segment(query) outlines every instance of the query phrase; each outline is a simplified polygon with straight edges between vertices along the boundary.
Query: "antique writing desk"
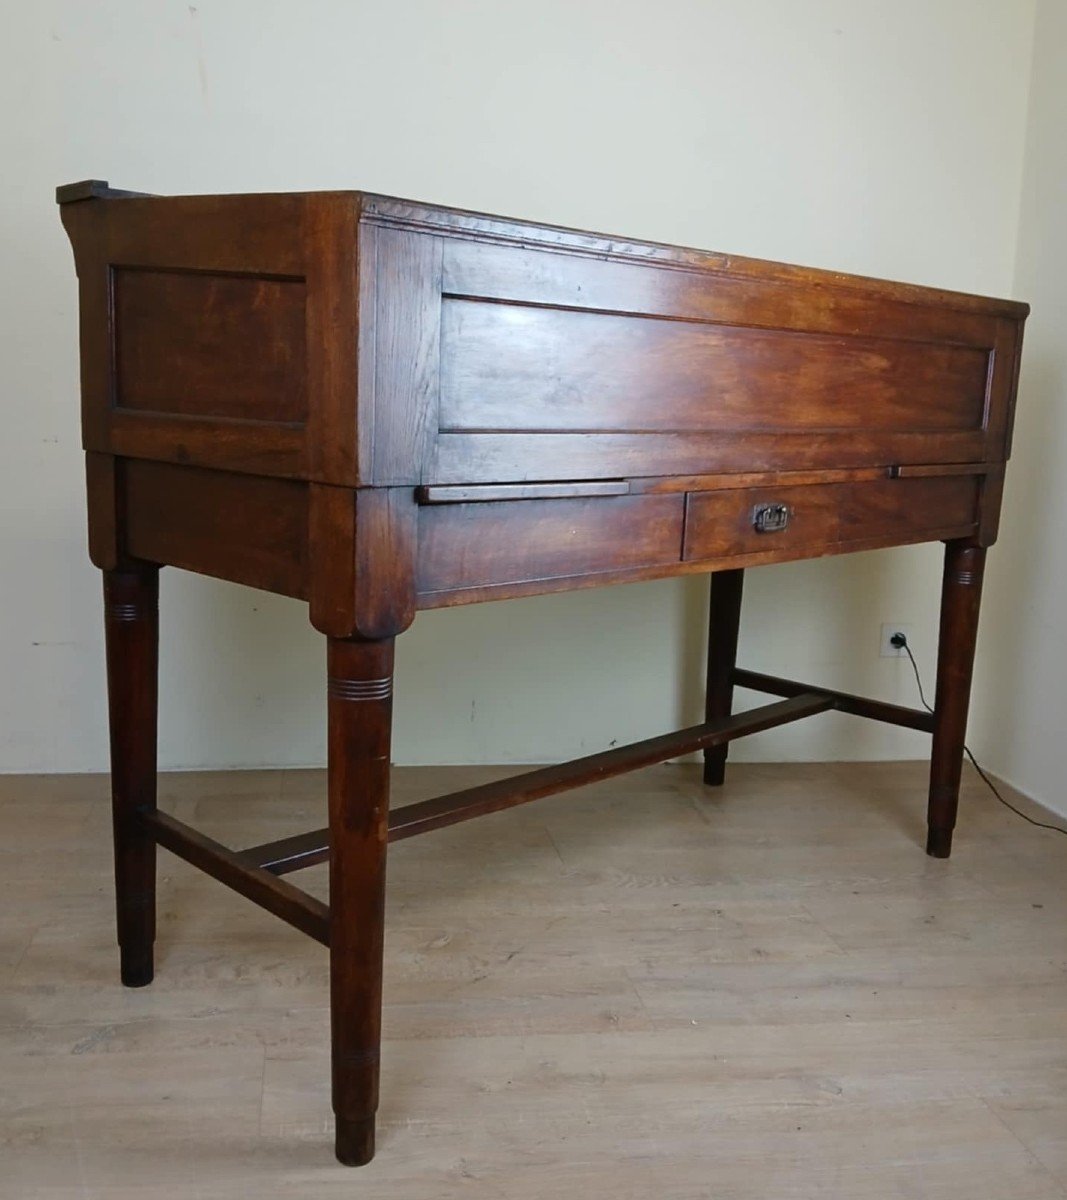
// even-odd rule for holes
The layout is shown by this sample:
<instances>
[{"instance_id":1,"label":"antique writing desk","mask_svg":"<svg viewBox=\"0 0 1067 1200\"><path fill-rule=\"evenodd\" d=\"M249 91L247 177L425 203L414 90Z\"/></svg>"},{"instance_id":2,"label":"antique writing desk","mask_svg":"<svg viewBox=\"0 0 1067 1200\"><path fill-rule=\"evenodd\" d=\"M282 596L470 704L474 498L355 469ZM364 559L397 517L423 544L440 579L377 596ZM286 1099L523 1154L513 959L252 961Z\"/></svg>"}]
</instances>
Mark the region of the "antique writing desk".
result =
<instances>
[{"instance_id":1,"label":"antique writing desk","mask_svg":"<svg viewBox=\"0 0 1067 1200\"><path fill-rule=\"evenodd\" d=\"M386 843L702 748L707 784L721 785L729 740L830 708L933 733L927 853L947 857L954 827L985 549L996 537L1026 305L547 227L359 193L149 197L86 181L58 189L80 281L81 365L91 558L104 572L119 947L123 982L138 987L153 979L155 845L168 848L330 948L336 1155L350 1165L372 1158L378 1087ZM712 573L705 721L695 727L388 812L393 641L423 609L694 572ZM301 836L235 851L156 809L157 582L164 563L303 599L328 645L328 827ZM734 665L745 566L935 539L946 543L935 715L742 670ZM286 874L329 860L329 906L296 888ZM735 683L781 699L731 716Z\"/></svg>"}]
</instances>

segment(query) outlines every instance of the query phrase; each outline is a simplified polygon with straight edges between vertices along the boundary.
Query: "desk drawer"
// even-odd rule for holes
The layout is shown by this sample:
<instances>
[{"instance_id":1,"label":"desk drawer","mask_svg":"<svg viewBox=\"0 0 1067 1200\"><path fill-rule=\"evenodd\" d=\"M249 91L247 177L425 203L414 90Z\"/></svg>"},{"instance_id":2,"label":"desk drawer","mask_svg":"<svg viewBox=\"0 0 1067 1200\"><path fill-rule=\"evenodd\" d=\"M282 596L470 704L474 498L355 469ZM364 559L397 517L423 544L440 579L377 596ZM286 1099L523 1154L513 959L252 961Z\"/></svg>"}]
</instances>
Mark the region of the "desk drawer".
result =
<instances>
[{"instance_id":1,"label":"desk drawer","mask_svg":"<svg viewBox=\"0 0 1067 1200\"><path fill-rule=\"evenodd\" d=\"M649 496L624 495L424 505L419 509L418 590L423 594L499 588L510 585L545 584L552 580L609 574L678 564L684 513L684 493Z\"/></svg>"},{"instance_id":2,"label":"desk drawer","mask_svg":"<svg viewBox=\"0 0 1067 1200\"><path fill-rule=\"evenodd\" d=\"M942 478L912 478L688 493L682 560L689 561L755 553L795 552L799 556L817 546L896 540L904 542L961 533L976 523L978 483L976 476L954 476Z\"/></svg>"}]
</instances>

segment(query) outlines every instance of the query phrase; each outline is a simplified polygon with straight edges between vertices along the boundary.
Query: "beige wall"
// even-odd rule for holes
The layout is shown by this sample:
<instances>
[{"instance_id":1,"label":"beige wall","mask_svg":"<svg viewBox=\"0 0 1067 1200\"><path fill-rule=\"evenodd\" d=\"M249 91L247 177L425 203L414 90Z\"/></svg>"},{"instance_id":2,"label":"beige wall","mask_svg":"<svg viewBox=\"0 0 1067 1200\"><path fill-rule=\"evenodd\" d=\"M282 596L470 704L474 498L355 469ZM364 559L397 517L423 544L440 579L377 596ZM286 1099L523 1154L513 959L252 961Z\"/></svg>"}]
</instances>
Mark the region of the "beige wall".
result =
<instances>
[{"instance_id":1,"label":"beige wall","mask_svg":"<svg viewBox=\"0 0 1067 1200\"><path fill-rule=\"evenodd\" d=\"M0 769L70 771L106 766L98 583L85 558L77 413L75 275L50 194L56 183L94 175L139 190L170 192L360 187L548 221L970 290L1012 294L1034 9L1029 0L611 0L320 2L58 2L10 7L2 101L5 114L3 389ZM699 706L705 581L661 582L421 616L400 642L396 757L405 762L548 760L669 727ZM299 604L172 572L165 573L161 760L167 766L311 763L322 760L322 649ZM742 645L746 664L910 702L913 690L905 664L877 657L881 621L910 622L925 671L932 680L939 556L936 546L766 569L751 574ZM826 716L743 744L738 755L809 759L920 756L923 737ZM991 749L997 725L1016 719L992 694L1003 674L1029 709L1048 702L994 660L988 621L977 720ZM1049 468L1034 424L1020 443L1012 504ZM1008 747L997 744L997 763L1014 770Z\"/></svg>"},{"instance_id":2,"label":"beige wall","mask_svg":"<svg viewBox=\"0 0 1067 1200\"><path fill-rule=\"evenodd\" d=\"M1000 542L991 553L983 626L972 740L998 774L1067 816L1064 757L1067 734L1067 440L1067 4L1062 0L1039 0L1037 20L1015 292L1033 305L1027 329L1012 468L1009 472Z\"/></svg>"}]
</instances>

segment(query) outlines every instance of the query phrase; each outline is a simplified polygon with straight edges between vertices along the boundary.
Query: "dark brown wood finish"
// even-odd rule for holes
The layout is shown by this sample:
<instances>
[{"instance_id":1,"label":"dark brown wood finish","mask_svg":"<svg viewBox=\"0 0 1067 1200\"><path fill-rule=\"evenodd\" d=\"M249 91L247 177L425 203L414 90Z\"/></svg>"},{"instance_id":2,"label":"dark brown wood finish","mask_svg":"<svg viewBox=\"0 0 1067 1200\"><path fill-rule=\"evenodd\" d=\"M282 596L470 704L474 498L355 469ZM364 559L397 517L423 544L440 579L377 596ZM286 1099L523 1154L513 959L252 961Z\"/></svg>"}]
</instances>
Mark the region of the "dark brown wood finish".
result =
<instances>
[{"instance_id":1,"label":"dark brown wood finish","mask_svg":"<svg viewBox=\"0 0 1067 1200\"><path fill-rule=\"evenodd\" d=\"M807 695L832 697L834 710L924 732L932 732L935 724L934 716L926 711L869 699L837 690L784 679L738 668L731 672L732 683L737 686L784 697Z\"/></svg>"},{"instance_id":2,"label":"dark brown wood finish","mask_svg":"<svg viewBox=\"0 0 1067 1200\"><path fill-rule=\"evenodd\" d=\"M88 524L88 548L90 561L101 570L108 570L117 566L124 546L124 532L120 529L123 488L118 478L120 465L114 456L87 452L85 457Z\"/></svg>"},{"instance_id":3,"label":"dark brown wood finish","mask_svg":"<svg viewBox=\"0 0 1067 1200\"><path fill-rule=\"evenodd\" d=\"M382 485L414 484L422 481L422 466L437 435L439 418L441 335L441 242L436 238L383 229L375 233L375 295L372 388L369 400L373 415L369 430L372 481Z\"/></svg>"},{"instance_id":4,"label":"dark brown wood finish","mask_svg":"<svg viewBox=\"0 0 1067 1200\"><path fill-rule=\"evenodd\" d=\"M736 665L744 575L743 568L713 573L710 578L709 613L705 706L705 722L727 719L731 715L733 687L732 673ZM728 742L704 749L703 780L709 786L721 786L724 782Z\"/></svg>"},{"instance_id":5,"label":"dark brown wood finish","mask_svg":"<svg viewBox=\"0 0 1067 1200\"><path fill-rule=\"evenodd\" d=\"M790 473L781 475L782 484L733 488L727 475L708 488L701 479L691 481L700 488L681 493L656 481L641 481L625 495L536 497L527 491L542 485L517 485L522 503L500 499L503 487L479 493L474 486L458 489L456 502L424 504L419 511L416 584L420 609L684 573L765 564L799 558L969 535L979 527L979 475L950 473L944 477L891 478L883 470L870 477L858 472L852 482L837 482L844 472L809 475L805 484L794 484ZM787 526L773 533L757 532L752 518L759 507L782 503L790 510ZM434 497L453 490L435 487L426 490Z\"/></svg>"},{"instance_id":6,"label":"dark brown wood finish","mask_svg":"<svg viewBox=\"0 0 1067 1200\"><path fill-rule=\"evenodd\" d=\"M808 694L794 692L788 703L774 704L599 753L403 807L389 815L389 842L395 841L510 808L704 748L724 745L736 738L759 732L835 707L836 702L830 693ZM243 860L279 875L330 860L331 829L325 828L243 850Z\"/></svg>"},{"instance_id":7,"label":"dark brown wood finish","mask_svg":"<svg viewBox=\"0 0 1067 1200\"><path fill-rule=\"evenodd\" d=\"M336 1119L336 1155L343 1164L360 1165L369 1161L374 1153L374 1119L378 1103L382 974L393 670L393 639L367 642L328 639L328 794L330 841L330 932L333 1107Z\"/></svg>"},{"instance_id":8,"label":"dark brown wood finish","mask_svg":"<svg viewBox=\"0 0 1067 1200\"><path fill-rule=\"evenodd\" d=\"M463 484L724 472L987 461L1005 455L1023 305L489 218L355 193L210 197L128 197L97 188L62 206L82 280L86 448L243 471L289 474L333 484ZM183 387L149 378L138 356L165 351L176 363ZM303 295L307 380L278 388L302 360L297 308ZM146 393L135 404L168 406L134 413L121 400L127 375ZM230 346L225 367L209 352ZM236 379L232 396L219 389L224 379ZM116 352L121 379L109 377Z\"/></svg>"},{"instance_id":9,"label":"dark brown wood finish","mask_svg":"<svg viewBox=\"0 0 1067 1200\"><path fill-rule=\"evenodd\" d=\"M990 355L979 348L850 336L789 333L670 319L456 299L444 301L442 315L440 429L449 432L736 432L774 427L783 431L840 429L969 430L981 427ZM862 410L847 403L858 391L870 396L870 406Z\"/></svg>"},{"instance_id":10,"label":"dark brown wood finish","mask_svg":"<svg viewBox=\"0 0 1067 1200\"><path fill-rule=\"evenodd\" d=\"M116 328L115 362L116 408L201 417L208 416L302 424L307 418L305 319L306 288L303 281L280 278L115 268L112 281Z\"/></svg>"},{"instance_id":11,"label":"dark brown wood finish","mask_svg":"<svg viewBox=\"0 0 1067 1200\"><path fill-rule=\"evenodd\" d=\"M134 555L299 598L307 597L308 522L307 485L296 481L131 459L124 466L125 532L127 549Z\"/></svg>"},{"instance_id":12,"label":"dark brown wood finish","mask_svg":"<svg viewBox=\"0 0 1067 1200\"><path fill-rule=\"evenodd\" d=\"M977 540L980 545L987 548L996 542L998 535L1004 484L1006 463L992 464L982 480L979 497L979 524Z\"/></svg>"},{"instance_id":13,"label":"dark brown wood finish","mask_svg":"<svg viewBox=\"0 0 1067 1200\"><path fill-rule=\"evenodd\" d=\"M582 273L591 259L616 267L648 266L699 274L715 274L734 281L738 305L749 305L758 285L783 284L797 290L778 293L776 311L788 313L801 309L850 326L872 310L862 308L863 303L885 304L887 311L903 321L901 305L919 305L937 311L927 319L932 329L954 328L954 313L1015 317L1026 314L1025 304L886 280L590 232L360 192L366 223L452 236L448 244L455 251L445 260L446 287L455 294L483 294L483 287L456 282L457 263L474 266L492 278L501 278L499 251L517 244L574 257L558 264L538 285L555 289L561 305L584 295L589 307L607 308L603 291L594 288ZM504 279L505 287L529 277L529 259L507 258L514 279ZM613 289L618 288L617 277L596 274L592 277ZM514 298L509 290L500 298Z\"/></svg>"},{"instance_id":14,"label":"dark brown wood finish","mask_svg":"<svg viewBox=\"0 0 1067 1200\"><path fill-rule=\"evenodd\" d=\"M435 798L400 808L390 822L390 840L398 840L538 799L566 789L598 781L648 765L759 732L829 709L833 702L824 696L802 695L792 699L625 746L615 748L568 763L543 768L528 774L487 784L451 795Z\"/></svg>"},{"instance_id":15,"label":"dark brown wood finish","mask_svg":"<svg viewBox=\"0 0 1067 1200\"><path fill-rule=\"evenodd\" d=\"M235 852L167 813L153 810L139 813L140 822L154 841L325 946L330 944L329 910L326 905L245 859L239 852Z\"/></svg>"},{"instance_id":16,"label":"dark brown wood finish","mask_svg":"<svg viewBox=\"0 0 1067 1200\"><path fill-rule=\"evenodd\" d=\"M823 470L903 463L981 462L989 449L987 436L980 431L933 434L914 432L872 434L866 431L839 433L759 432L745 433L493 433L439 433L433 458L426 470L430 482L444 484L523 479L533 482L566 479L621 478L692 474Z\"/></svg>"},{"instance_id":17,"label":"dark brown wood finish","mask_svg":"<svg viewBox=\"0 0 1067 1200\"><path fill-rule=\"evenodd\" d=\"M972 541L963 540L946 542L943 579L928 813L927 853L938 858L949 858L956 819L986 550Z\"/></svg>"},{"instance_id":18,"label":"dark brown wood finish","mask_svg":"<svg viewBox=\"0 0 1067 1200\"><path fill-rule=\"evenodd\" d=\"M365 453L359 434L368 424L360 399L363 364L374 356L365 349L372 344L373 326L362 297L374 287L373 270L359 260L364 241L356 235L362 198L345 193L323 193L304 196L304 245L306 257L306 344L314 349L308 360L308 417L305 425L307 473L310 479L351 486L369 476L369 466L359 457Z\"/></svg>"},{"instance_id":19,"label":"dark brown wood finish","mask_svg":"<svg viewBox=\"0 0 1067 1200\"><path fill-rule=\"evenodd\" d=\"M419 512L417 589L422 598L435 593L459 593L468 588L498 588L506 593L509 585L618 572L649 566L677 564L680 558L684 513L684 497L677 495L530 500L519 503L491 502L422 507Z\"/></svg>"},{"instance_id":20,"label":"dark brown wood finish","mask_svg":"<svg viewBox=\"0 0 1067 1200\"><path fill-rule=\"evenodd\" d=\"M146 563L132 563L104 572L104 599L111 758L112 805L118 937L122 983L132 988L152 982L155 929L155 841L140 819L156 809L157 694L158 690L158 566Z\"/></svg>"},{"instance_id":21,"label":"dark brown wood finish","mask_svg":"<svg viewBox=\"0 0 1067 1200\"><path fill-rule=\"evenodd\" d=\"M951 476L946 478L896 479L858 483L759 488L688 494L684 559L722 558L774 548L824 546L883 537L901 540L928 529L973 527L977 522L977 487L973 478ZM788 526L773 533L761 533L754 525L753 514L760 506L783 503L789 510Z\"/></svg>"},{"instance_id":22,"label":"dark brown wood finish","mask_svg":"<svg viewBox=\"0 0 1067 1200\"><path fill-rule=\"evenodd\" d=\"M357 192L153 198L90 180L58 189L79 278L82 406L91 560L105 572L119 938L124 982L138 986L152 978L154 855L158 842L329 947L337 1157L355 1165L372 1157L378 1086L386 844L696 749L705 750L705 781L721 784L729 740L831 708L933 733L928 852L948 854L958 792L984 549L996 539L1026 305L493 217ZM697 572L713 572L704 724L387 813L393 640L424 609ZM228 848L155 808L157 564L171 565L306 600L312 624L328 638L328 828L243 851ZM948 541L935 715L736 668L743 570L760 564L935 540ZM328 908L278 877L326 859L331 864ZM735 684L785 699L731 716Z\"/></svg>"}]
</instances>

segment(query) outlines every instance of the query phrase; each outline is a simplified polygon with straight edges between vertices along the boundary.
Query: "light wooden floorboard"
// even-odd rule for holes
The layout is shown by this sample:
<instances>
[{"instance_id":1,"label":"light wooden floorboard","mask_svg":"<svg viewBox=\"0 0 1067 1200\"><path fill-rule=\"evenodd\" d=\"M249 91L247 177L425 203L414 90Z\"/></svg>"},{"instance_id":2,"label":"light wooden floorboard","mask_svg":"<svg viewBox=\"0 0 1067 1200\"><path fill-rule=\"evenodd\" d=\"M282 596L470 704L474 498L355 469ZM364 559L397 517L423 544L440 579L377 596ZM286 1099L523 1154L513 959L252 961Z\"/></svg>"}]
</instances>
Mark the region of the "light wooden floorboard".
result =
<instances>
[{"instance_id":1,"label":"light wooden floorboard","mask_svg":"<svg viewBox=\"0 0 1067 1200\"><path fill-rule=\"evenodd\" d=\"M704 790L696 767L671 764L399 844L391 851L386 961L384 1070L378 1158L358 1172L336 1166L331 1154L326 953L320 947L161 851L156 983L124 992L117 980L105 777L0 777L0 1200L295 1197L489 1198L870 1200L1067 1198L1067 839L1032 828L999 806L968 772L954 857L946 863L923 855L924 765L900 763L731 766L725 789ZM251 844L323 823L322 771L170 774L161 780L161 805L232 846ZM397 804L511 772L482 767L396 770ZM293 878L324 897L325 866Z\"/></svg>"}]
</instances>

